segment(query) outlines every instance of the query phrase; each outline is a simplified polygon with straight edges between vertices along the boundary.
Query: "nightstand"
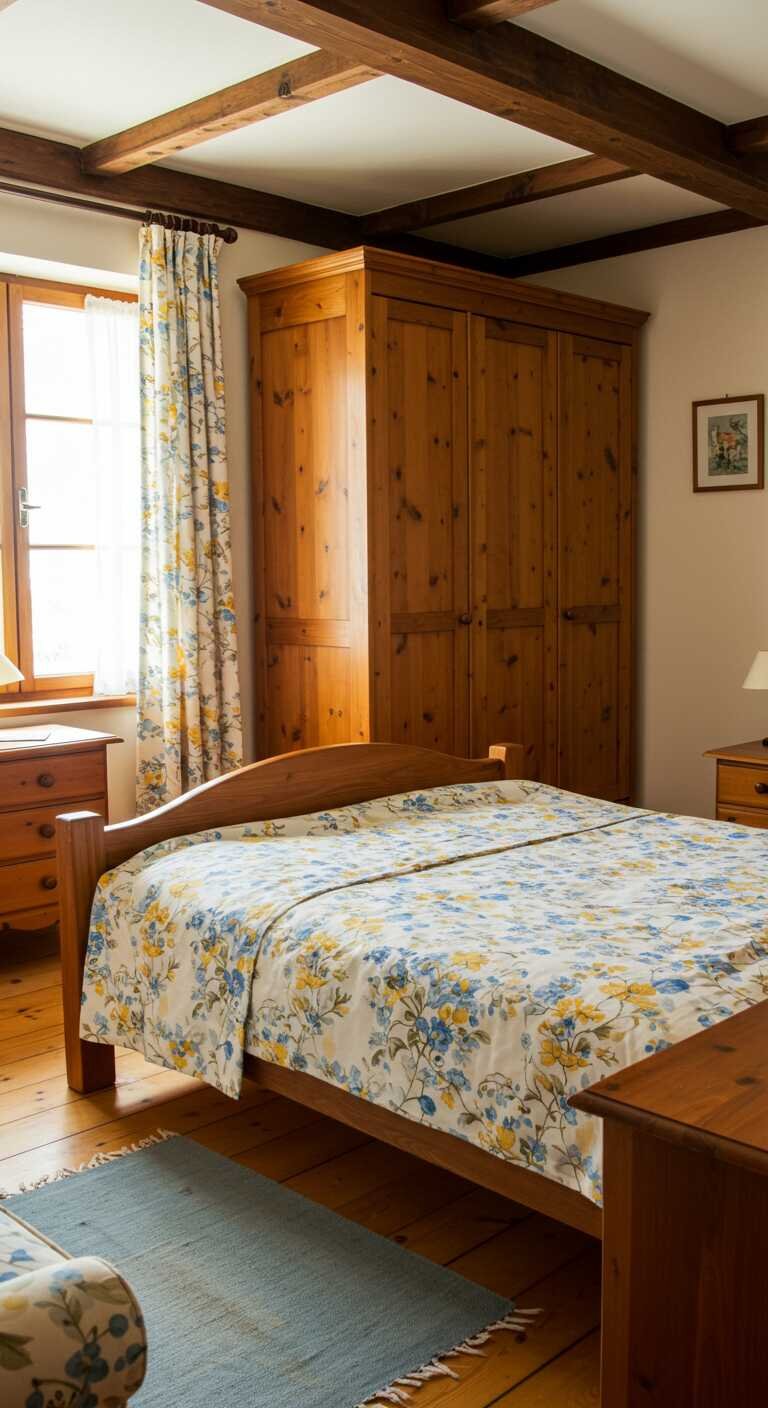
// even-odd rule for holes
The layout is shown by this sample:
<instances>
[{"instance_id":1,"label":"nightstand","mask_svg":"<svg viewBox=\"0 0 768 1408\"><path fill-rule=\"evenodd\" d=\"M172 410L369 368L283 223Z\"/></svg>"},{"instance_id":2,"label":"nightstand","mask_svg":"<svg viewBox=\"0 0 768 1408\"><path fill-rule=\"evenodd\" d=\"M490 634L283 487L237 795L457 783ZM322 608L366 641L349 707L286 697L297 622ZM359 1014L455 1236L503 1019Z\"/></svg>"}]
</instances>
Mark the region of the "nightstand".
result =
<instances>
[{"instance_id":1,"label":"nightstand","mask_svg":"<svg viewBox=\"0 0 768 1408\"><path fill-rule=\"evenodd\" d=\"M59 725L32 726L22 729L0 729L0 929L39 929L58 920L56 856L56 817L65 811L87 809L108 816L106 747L120 739L110 734Z\"/></svg>"},{"instance_id":2,"label":"nightstand","mask_svg":"<svg viewBox=\"0 0 768 1408\"><path fill-rule=\"evenodd\" d=\"M717 818L768 830L768 747L759 740L711 750L704 755L717 759L716 796Z\"/></svg>"}]
</instances>

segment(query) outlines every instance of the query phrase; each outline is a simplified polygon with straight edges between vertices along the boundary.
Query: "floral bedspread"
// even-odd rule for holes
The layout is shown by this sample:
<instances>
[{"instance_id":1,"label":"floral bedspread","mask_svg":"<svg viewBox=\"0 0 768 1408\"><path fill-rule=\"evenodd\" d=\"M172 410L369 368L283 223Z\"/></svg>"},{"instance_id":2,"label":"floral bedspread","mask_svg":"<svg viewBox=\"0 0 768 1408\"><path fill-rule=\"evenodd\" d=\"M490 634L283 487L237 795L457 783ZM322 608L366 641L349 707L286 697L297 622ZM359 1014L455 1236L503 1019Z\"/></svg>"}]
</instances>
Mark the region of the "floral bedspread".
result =
<instances>
[{"instance_id":1,"label":"floral bedspread","mask_svg":"<svg viewBox=\"0 0 768 1408\"><path fill-rule=\"evenodd\" d=\"M768 834L747 828L626 808L527 781L433 789L298 818L211 831L155 845L102 877L95 897L84 983L81 1035L134 1048L152 1060L201 1077L233 1096L239 1092L245 1049L268 1061L308 1072L386 1108L472 1142L502 1158L538 1171L601 1201L601 1122L571 1109L567 1097L618 1066L624 1066L768 996Z\"/></svg>"}]
</instances>

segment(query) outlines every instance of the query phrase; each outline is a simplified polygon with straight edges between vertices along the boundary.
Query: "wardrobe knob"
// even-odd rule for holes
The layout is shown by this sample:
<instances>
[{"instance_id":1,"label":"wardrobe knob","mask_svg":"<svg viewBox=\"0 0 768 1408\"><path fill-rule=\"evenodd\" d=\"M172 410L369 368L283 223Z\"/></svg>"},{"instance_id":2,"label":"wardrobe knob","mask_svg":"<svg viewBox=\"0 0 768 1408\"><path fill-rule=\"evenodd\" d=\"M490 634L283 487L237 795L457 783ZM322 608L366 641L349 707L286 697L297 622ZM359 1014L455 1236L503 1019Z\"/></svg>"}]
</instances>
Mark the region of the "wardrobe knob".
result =
<instances>
[{"instance_id":1,"label":"wardrobe knob","mask_svg":"<svg viewBox=\"0 0 768 1408\"><path fill-rule=\"evenodd\" d=\"M472 624L472 615L469 613L462 613L458 618L458 624L466 626Z\"/></svg>"},{"instance_id":2,"label":"wardrobe knob","mask_svg":"<svg viewBox=\"0 0 768 1408\"><path fill-rule=\"evenodd\" d=\"M562 613L563 619L567 621L574 621L576 613L573 609L565 609Z\"/></svg>"},{"instance_id":3,"label":"wardrobe knob","mask_svg":"<svg viewBox=\"0 0 768 1408\"><path fill-rule=\"evenodd\" d=\"M57 878L52 875L46 875L41 878L40 884L42 888L49 891L56 889L57 885Z\"/></svg>"}]
</instances>

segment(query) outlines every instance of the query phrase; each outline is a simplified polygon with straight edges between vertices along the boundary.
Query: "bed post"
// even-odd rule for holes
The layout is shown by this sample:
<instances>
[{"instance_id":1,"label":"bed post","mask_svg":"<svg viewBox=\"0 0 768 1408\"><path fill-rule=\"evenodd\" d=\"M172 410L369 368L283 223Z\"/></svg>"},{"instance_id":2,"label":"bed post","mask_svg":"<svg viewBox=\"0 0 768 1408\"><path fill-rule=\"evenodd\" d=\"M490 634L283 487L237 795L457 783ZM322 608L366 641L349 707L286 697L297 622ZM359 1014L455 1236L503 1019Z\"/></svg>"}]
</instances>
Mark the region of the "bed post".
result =
<instances>
[{"instance_id":1,"label":"bed post","mask_svg":"<svg viewBox=\"0 0 768 1408\"><path fill-rule=\"evenodd\" d=\"M60 934L66 1066L69 1087L85 1093L113 1085L115 1078L114 1047L80 1040L79 1029L82 985L92 901L98 880L106 868L103 817L93 812L83 811L65 814L57 818L57 850L60 900Z\"/></svg>"},{"instance_id":2,"label":"bed post","mask_svg":"<svg viewBox=\"0 0 768 1408\"><path fill-rule=\"evenodd\" d=\"M497 759L503 763L505 771L505 780L515 780L525 778L525 748L523 744L511 743L501 743L489 746L489 757Z\"/></svg>"}]
</instances>

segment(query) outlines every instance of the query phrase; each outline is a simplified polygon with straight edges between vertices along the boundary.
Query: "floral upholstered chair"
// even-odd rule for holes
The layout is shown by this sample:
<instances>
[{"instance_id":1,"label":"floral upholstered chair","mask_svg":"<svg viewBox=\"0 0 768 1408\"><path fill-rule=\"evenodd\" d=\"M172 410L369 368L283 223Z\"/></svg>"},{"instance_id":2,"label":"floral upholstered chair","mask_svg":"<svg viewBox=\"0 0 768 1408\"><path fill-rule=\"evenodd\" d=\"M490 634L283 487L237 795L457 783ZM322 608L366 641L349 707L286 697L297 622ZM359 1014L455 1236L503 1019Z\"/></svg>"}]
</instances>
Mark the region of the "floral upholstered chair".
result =
<instances>
[{"instance_id":1,"label":"floral upholstered chair","mask_svg":"<svg viewBox=\"0 0 768 1408\"><path fill-rule=\"evenodd\" d=\"M142 1384L146 1363L146 1338L139 1306L129 1286L108 1263L92 1257L72 1259L8 1211L0 1207L0 1403L3 1408L108 1408L121 1408Z\"/></svg>"}]
</instances>

